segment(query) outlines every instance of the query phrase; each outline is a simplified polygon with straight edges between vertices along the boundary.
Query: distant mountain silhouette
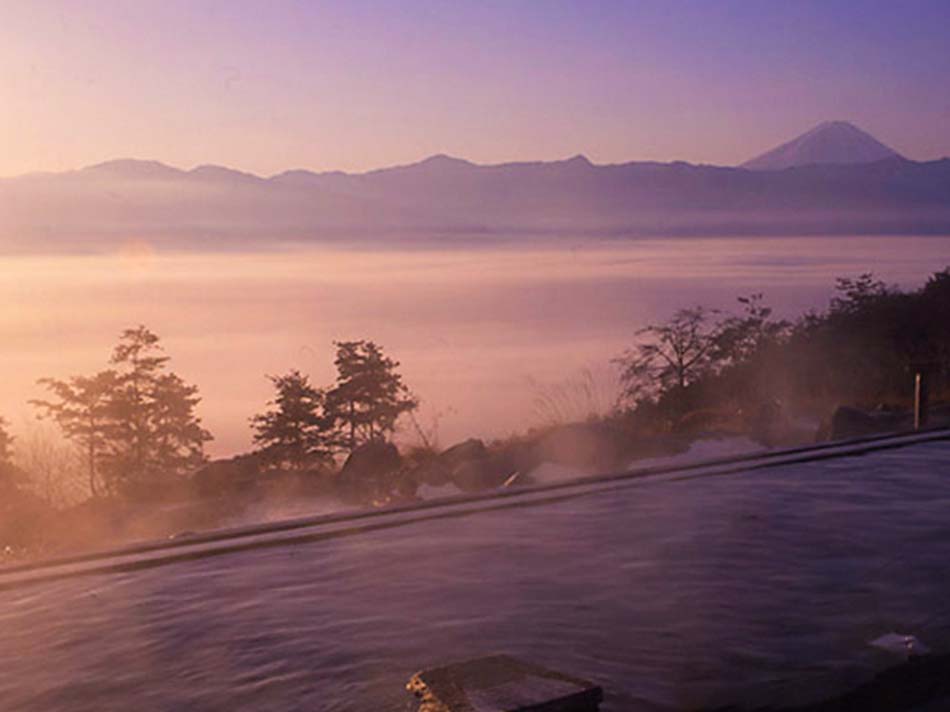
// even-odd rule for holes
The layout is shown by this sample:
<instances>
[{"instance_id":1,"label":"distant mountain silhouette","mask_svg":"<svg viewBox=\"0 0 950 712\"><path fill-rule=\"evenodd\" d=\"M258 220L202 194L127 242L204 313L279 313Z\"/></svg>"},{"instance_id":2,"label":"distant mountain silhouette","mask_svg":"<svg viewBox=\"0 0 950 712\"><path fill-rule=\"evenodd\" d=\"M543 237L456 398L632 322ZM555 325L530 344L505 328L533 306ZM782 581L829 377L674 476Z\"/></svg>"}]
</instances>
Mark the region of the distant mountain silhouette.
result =
<instances>
[{"instance_id":1,"label":"distant mountain silhouette","mask_svg":"<svg viewBox=\"0 0 950 712\"><path fill-rule=\"evenodd\" d=\"M154 161L118 160L67 173L34 174L0 180L0 249L93 249L131 239L186 246L262 245L270 241L350 239L355 236L397 240L421 235L547 233L614 235L758 235L789 234L950 233L950 159L916 163L889 152L880 160L855 162L870 155L871 144L860 138L866 152L847 153L852 161L818 162L811 146L825 146L827 136L841 149L840 135L853 135L851 128L828 124L796 149L808 165L769 170L653 162L595 165L582 155L559 161L481 165L439 154L417 163L356 174L294 170L265 178L219 166L203 166L186 172Z\"/></svg>"},{"instance_id":2,"label":"distant mountain silhouette","mask_svg":"<svg viewBox=\"0 0 950 712\"><path fill-rule=\"evenodd\" d=\"M898 153L851 123L843 121L829 121L820 124L798 137L742 164L743 168L754 170L775 170L812 165L833 164L854 164L871 163L889 158L901 158Z\"/></svg>"},{"instance_id":3,"label":"distant mountain silhouette","mask_svg":"<svg viewBox=\"0 0 950 712\"><path fill-rule=\"evenodd\" d=\"M82 174L120 179L134 180L145 179L172 179L184 175L184 171L153 160L123 159L115 159L81 169Z\"/></svg>"}]
</instances>

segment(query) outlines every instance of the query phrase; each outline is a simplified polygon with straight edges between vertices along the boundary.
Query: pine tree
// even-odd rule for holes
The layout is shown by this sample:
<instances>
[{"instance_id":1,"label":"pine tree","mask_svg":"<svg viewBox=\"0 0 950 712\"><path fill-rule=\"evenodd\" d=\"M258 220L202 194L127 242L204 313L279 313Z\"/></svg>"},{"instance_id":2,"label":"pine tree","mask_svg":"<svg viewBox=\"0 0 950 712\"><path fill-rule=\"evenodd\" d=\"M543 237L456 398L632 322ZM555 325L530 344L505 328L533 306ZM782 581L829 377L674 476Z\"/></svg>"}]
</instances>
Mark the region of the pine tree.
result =
<instances>
[{"instance_id":1,"label":"pine tree","mask_svg":"<svg viewBox=\"0 0 950 712\"><path fill-rule=\"evenodd\" d=\"M89 377L77 376L64 381L48 378L38 381L51 392L53 399L31 401L41 412L41 417L49 417L56 421L66 437L79 445L85 458L89 488L93 495L142 494L144 490L166 482L170 476L185 474L205 461L204 443L212 439L194 412L199 400L197 388L183 382L179 376L166 370L169 359L162 351L158 337L143 326L123 331L110 359L114 368Z\"/></svg>"},{"instance_id":2,"label":"pine tree","mask_svg":"<svg viewBox=\"0 0 950 712\"><path fill-rule=\"evenodd\" d=\"M152 393L153 405L151 432L154 458L158 468L163 472L182 473L194 470L205 462L204 443L211 439L210 434L201 426L201 422L193 413L200 400L197 387L185 383L176 373L166 373L156 379Z\"/></svg>"},{"instance_id":3,"label":"pine tree","mask_svg":"<svg viewBox=\"0 0 950 712\"><path fill-rule=\"evenodd\" d=\"M117 370L110 405L113 426L110 434L109 471L117 491L153 486L169 476L183 474L205 461L204 444L212 438L193 411L199 401L196 387L187 385L175 374L165 371L169 358L162 353L159 337L142 325L123 332L110 360Z\"/></svg>"},{"instance_id":4,"label":"pine tree","mask_svg":"<svg viewBox=\"0 0 950 712\"><path fill-rule=\"evenodd\" d=\"M400 363L384 355L381 348L372 341L335 342L337 349L335 363L338 373L336 384L327 394L327 410L336 427L338 443L351 452L361 443L383 439L394 431L396 422L401 414L414 410L419 405L396 371Z\"/></svg>"},{"instance_id":5,"label":"pine tree","mask_svg":"<svg viewBox=\"0 0 950 712\"><path fill-rule=\"evenodd\" d=\"M254 443L259 446L258 452L265 464L275 468L302 471L329 459L330 453L328 446L328 423L324 415L325 393L310 384L308 377L297 370L291 370L287 375L269 377L276 390L276 398L268 403L273 407L265 413L254 416L251 420L254 431Z\"/></svg>"},{"instance_id":6,"label":"pine tree","mask_svg":"<svg viewBox=\"0 0 950 712\"><path fill-rule=\"evenodd\" d=\"M148 481L156 474L150 470L154 464L150 455L150 426L156 410L153 394L158 379L168 360L167 356L162 355L158 337L143 326L124 330L109 362L118 368L111 399L111 408L115 424L109 461L110 473L114 480L126 485L133 480Z\"/></svg>"},{"instance_id":7,"label":"pine tree","mask_svg":"<svg viewBox=\"0 0 950 712\"><path fill-rule=\"evenodd\" d=\"M47 378L39 380L55 397L56 401L32 400L32 404L43 411L42 416L51 418L59 425L66 438L73 441L79 446L84 458L89 491L93 497L105 494L106 487L102 479L102 459L107 450L114 425L112 417L112 399L116 378L115 371L104 371L90 377L77 376L65 381Z\"/></svg>"}]
</instances>

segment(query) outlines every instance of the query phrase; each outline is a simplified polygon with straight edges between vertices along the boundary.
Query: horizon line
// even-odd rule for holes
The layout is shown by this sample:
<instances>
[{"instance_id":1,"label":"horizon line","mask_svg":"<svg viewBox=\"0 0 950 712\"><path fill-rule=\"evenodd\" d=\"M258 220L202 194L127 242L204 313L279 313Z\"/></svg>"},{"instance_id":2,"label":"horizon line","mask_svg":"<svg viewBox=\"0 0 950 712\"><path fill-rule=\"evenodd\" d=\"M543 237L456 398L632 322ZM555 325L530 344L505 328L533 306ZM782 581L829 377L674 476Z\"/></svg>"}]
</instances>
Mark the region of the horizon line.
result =
<instances>
[{"instance_id":1,"label":"horizon line","mask_svg":"<svg viewBox=\"0 0 950 712\"><path fill-rule=\"evenodd\" d=\"M217 169L246 176L258 180L267 181L290 174L297 173L319 176L339 175L350 176L362 176L385 171L413 168L439 159L478 168L496 168L509 166L551 164L581 162L595 168L601 168L634 165L680 165L741 170L751 170L742 167L745 162L732 165L696 162L680 159L666 160L632 160L598 163L592 161L583 153L574 154L566 158L503 161L496 163L481 163L443 153L435 153L412 162L387 165L360 171L347 171L340 169L318 169L298 167L290 168L271 174L261 174L227 165L214 163L201 163L185 168L157 159L126 156L61 170L38 170L0 176L0 180L14 180L23 178L49 176L61 176L106 168L120 164L147 166L164 169L186 175L193 174L203 169ZM898 155L884 160L898 159L911 163L928 163L950 160L950 156L945 155L937 158L917 160Z\"/></svg>"},{"instance_id":2,"label":"horizon line","mask_svg":"<svg viewBox=\"0 0 950 712\"><path fill-rule=\"evenodd\" d=\"M386 165L359 171L349 171L331 168L323 169L291 167L272 174L262 174L218 163L198 163L187 169L153 158L140 158L132 156L109 158L90 164L58 170L38 170L0 176L0 180L14 179L24 177L62 175L81 172L123 163L145 165L172 170L185 174L193 173L202 169L221 169L262 180L270 180L291 173L306 173L314 175L335 175L358 176L389 170L408 168L439 160L472 166L490 168L517 165L582 162L594 167L605 167L635 164L671 165L682 164L700 167L735 168L741 169L748 163L766 154L796 141L825 127L836 125L847 125L881 144L878 139L849 120L836 119L820 121L804 132L763 152L736 164L695 163L685 159L657 160L641 160L633 159L600 163L593 162L582 151L563 158L509 160L495 163L480 163L443 152L436 152L411 162ZM921 161L916 161L896 152L899 157L912 162L927 162L944 160L947 156Z\"/></svg>"}]
</instances>

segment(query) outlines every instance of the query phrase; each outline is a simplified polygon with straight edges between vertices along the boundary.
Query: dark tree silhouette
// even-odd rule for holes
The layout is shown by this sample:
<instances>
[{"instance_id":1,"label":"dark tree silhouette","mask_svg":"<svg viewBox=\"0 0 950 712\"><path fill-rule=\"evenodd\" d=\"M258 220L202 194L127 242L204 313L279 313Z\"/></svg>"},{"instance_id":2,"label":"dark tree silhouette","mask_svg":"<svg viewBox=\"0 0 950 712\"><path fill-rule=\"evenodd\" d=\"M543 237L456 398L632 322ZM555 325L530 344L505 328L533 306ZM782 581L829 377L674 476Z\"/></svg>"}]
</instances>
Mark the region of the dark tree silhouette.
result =
<instances>
[{"instance_id":1,"label":"dark tree silhouette","mask_svg":"<svg viewBox=\"0 0 950 712\"><path fill-rule=\"evenodd\" d=\"M867 272L854 278L836 279L835 293L826 312L809 313L796 324L789 351L796 358L787 364L800 389L818 396L833 397L852 402L884 399L907 377L905 373L911 359L911 352L930 341L924 332L907 334L909 338L901 338L901 334L923 315L916 303L916 297L888 286Z\"/></svg>"},{"instance_id":2,"label":"dark tree silhouette","mask_svg":"<svg viewBox=\"0 0 950 712\"><path fill-rule=\"evenodd\" d=\"M104 371L90 377L76 376L65 381L48 378L42 379L37 383L45 386L56 400L32 400L31 404L41 409L41 417L49 417L58 424L66 438L75 442L83 454L89 491L93 497L106 493L101 477L102 459L109 445L111 434L114 426L112 418L112 399L116 378L115 371Z\"/></svg>"},{"instance_id":3,"label":"dark tree silhouette","mask_svg":"<svg viewBox=\"0 0 950 712\"><path fill-rule=\"evenodd\" d=\"M773 310L765 305L762 293L758 293L745 297L738 297L737 301L742 305L742 313L738 315L729 315L718 323L715 338L714 350L711 356L713 363L720 367L729 364L738 364L749 361L764 350L782 342L788 335L792 325L786 320L776 320L772 318Z\"/></svg>"},{"instance_id":4,"label":"dark tree silhouette","mask_svg":"<svg viewBox=\"0 0 950 712\"><path fill-rule=\"evenodd\" d=\"M153 395L159 378L168 360L167 356L162 355L158 337L143 326L132 329L124 330L109 362L118 368L111 396L111 409L115 421L112 448L109 458L113 477L126 483L133 479L144 481L150 479L153 474L150 452L151 421L157 409Z\"/></svg>"},{"instance_id":5,"label":"dark tree silhouette","mask_svg":"<svg viewBox=\"0 0 950 712\"><path fill-rule=\"evenodd\" d=\"M372 341L361 340L357 341L335 342L337 349L335 363L338 373L335 386L327 393L326 408L337 429L339 445L351 452L361 443L384 438L393 432L399 416L418 408L418 402L405 385L397 370L399 363L384 355L381 348Z\"/></svg>"},{"instance_id":6,"label":"dark tree silhouette","mask_svg":"<svg viewBox=\"0 0 950 712\"><path fill-rule=\"evenodd\" d=\"M111 358L116 371L111 397L110 409L113 420L108 457L108 468L116 490L125 490L152 487L170 475L181 475L205 462L204 445L212 437L202 426L194 411L199 399L196 387L187 385L176 375L165 370L169 358L163 354L158 337L143 325L123 332Z\"/></svg>"},{"instance_id":7,"label":"dark tree silhouette","mask_svg":"<svg viewBox=\"0 0 950 712\"><path fill-rule=\"evenodd\" d=\"M710 312L699 308L680 311L667 324L647 327L638 334L646 339L618 359L632 408L626 415L641 417L640 423L655 420L657 414L683 416L685 408L718 410L725 413L756 413L763 404L778 404L786 410L821 415L843 403L874 409L881 406L907 408L912 403L915 373L922 375L932 404L950 397L950 268L934 274L921 289L908 292L882 282L869 273L837 279L834 293L825 310L811 310L792 323L775 319L759 294L740 299L744 312L711 323Z\"/></svg>"},{"instance_id":8,"label":"dark tree silhouette","mask_svg":"<svg viewBox=\"0 0 950 712\"><path fill-rule=\"evenodd\" d=\"M932 374L938 383L947 384L950 388L950 267L933 274L920 292L920 304L912 319L905 319L905 328L910 334L910 338L917 336L917 360L928 363L932 368ZM918 338L921 333L924 338Z\"/></svg>"},{"instance_id":9,"label":"dark tree silhouette","mask_svg":"<svg viewBox=\"0 0 950 712\"><path fill-rule=\"evenodd\" d=\"M678 310L665 324L649 325L636 332L640 342L615 360L621 367L621 379L625 396L632 401L652 397L661 392L680 392L704 375L711 366L720 331L717 325L710 323L710 316L716 312L700 306Z\"/></svg>"},{"instance_id":10,"label":"dark tree silhouette","mask_svg":"<svg viewBox=\"0 0 950 712\"><path fill-rule=\"evenodd\" d=\"M162 352L158 337L143 326L123 331L110 359L114 368L89 377L77 376L64 381L48 378L38 381L51 392L53 399L31 401L41 412L41 417L48 417L57 422L66 437L79 445L84 455L90 491L93 495L142 494L144 489L158 486L172 476L187 473L205 461L204 443L211 439L194 412L199 400L196 387L185 384L179 376L165 370L169 359Z\"/></svg>"},{"instance_id":11,"label":"dark tree silhouette","mask_svg":"<svg viewBox=\"0 0 950 712\"><path fill-rule=\"evenodd\" d=\"M886 297L898 294L897 290L889 287L882 281L876 278L871 272L861 274L854 278L842 277L836 278L835 295L830 302L830 313L834 315L854 315L873 307L877 302Z\"/></svg>"},{"instance_id":12,"label":"dark tree silhouette","mask_svg":"<svg viewBox=\"0 0 950 712\"><path fill-rule=\"evenodd\" d=\"M194 410L200 401L197 386L186 384L176 373L165 373L155 380L152 394L153 404L153 413L151 425L151 437L155 461L160 471L178 473L187 472L194 469L205 461L204 444L212 438L194 414Z\"/></svg>"},{"instance_id":13,"label":"dark tree silhouette","mask_svg":"<svg viewBox=\"0 0 950 712\"><path fill-rule=\"evenodd\" d=\"M287 375L269 377L276 389L276 397L268 404L273 407L265 413L254 416L251 420L254 431L254 443L260 447L258 451L264 463L272 467L301 471L329 460L330 424L324 414L325 392L311 385L307 376L296 370L291 370Z\"/></svg>"}]
</instances>

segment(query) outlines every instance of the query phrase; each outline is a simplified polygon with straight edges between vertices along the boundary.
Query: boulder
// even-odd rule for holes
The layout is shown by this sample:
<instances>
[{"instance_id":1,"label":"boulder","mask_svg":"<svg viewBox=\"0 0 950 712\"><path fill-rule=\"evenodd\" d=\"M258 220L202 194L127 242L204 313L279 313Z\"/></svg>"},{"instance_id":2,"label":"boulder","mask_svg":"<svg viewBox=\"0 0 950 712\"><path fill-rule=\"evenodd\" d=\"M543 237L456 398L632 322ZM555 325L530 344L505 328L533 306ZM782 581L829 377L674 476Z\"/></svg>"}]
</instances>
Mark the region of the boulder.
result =
<instances>
[{"instance_id":1,"label":"boulder","mask_svg":"<svg viewBox=\"0 0 950 712\"><path fill-rule=\"evenodd\" d=\"M58 524L61 515L54 508L32 493L22 490L8 483L0 483L0 565L26 554L35 553L43 548Z\"/></svg>"},{"instance_id":2,"label":"boulder","mask_svg":"<svg viewBox=\"0 0 950 712\"><path fill-rule=\"evenodd\" d=\"M748 423L749 433L752 438L767 447L773 447L783 441L784 435L789 429L789 421L782 405L778 400L773 399L761 403L751 411L752 418Z\"/></svg>"},{"instance_id":3,"label":"boulder","mask_svg":"<svg viewBox=\"0 0 950 712\"><path fill-rule=\"evenodd\" d=\"M516 448L510 447L491 452L480 439L469 439L453 446L439 454L421 474L425 478L418 481L433 486L441 486L451 483L464 492L473 492L502 486L509 477L521 468Z\"/></svg>"},{"instance_id":4,"label":"boulder","mask_svg":"<svg viewBox=\"0 0 950 712\"><path fill-rule=\"evenodd\" d=\"M625 433L608 425L593 423L577 423L557 427L545 433L534 445L531 450L532 459L536 462L549 462L594 471L607 471L622 464L629 449L629 439Z\"/></svg>"},{"instance_id":5,"label":"boulder","mask_svg":"<svg viewBox=\"0 0 950 712\"><path fill-rule=\"evenodd\" d=\"M451 481L464 492L473 492L500 487L516 472L504 458L495 456L490 456L479 459L463 462L453 469L451 475Z\"/></svg>"},{"instance_id":6,"label":"boulder","mask_svg":"<svg viewBox=\"0 0 950 712\"><path fill-rule=\"evenodd\" d=\"M338 475L338 482L342 485L348 487L355 487L372 486L399 470L402 465L402 459L396 447L391 443L380 441L371 441L358 446L350 453Z\"/></svg>"},{"instance_id":7,"label":"boulder","mask_svg":"<svg viewBox=\"0 0 950 712\"><path fill-rule=\"evenodd\" d=\"M487 456L488 451L483 441L479 439L469 439L452 446L445 450L437 456L438 463L450 471L463 462L482 459Z\"/></svg>"},{"instance_id":8,"label":"boulder","mask_svg":"<svg viewBox=\"0 0 950 712\"><path fill-rule=\"evenodd\" d=\"M833 415L831 425L831 440L856 438L881 433L892 432L909 429L913 427L913 419L912 415L904 411L881 408L870 411L848 406L840 406Z\"/></svg>"},{"instance_id":9,"label":"boulder","mask_svg":"<svg viewBox=\"0 0 950 712\"><path fill-rule=\"evenodd\" d=\"M930 405L927 410L925 423L927 426L942 427L950 426L950 404L946 403L942 403L938 405Z\"/></svg>"},{"instance_id":10,"label":"boulder","mask_svg":"<svg viewBox=\"0 0 950 712\"><path fill-rule=\"evenodd\" d=\"M678 419L673 428L674 433L685 435L698 435L713 432L733 432L737 430L738 411L733 410L706 408L689 411Z\"/></svg>"},{"instance_id":11,"label":"boulder","mask_svg":"<svg viewBox=\"0 0 950 712\"><path fill-rule=\"evenodd\" d=\"M492 486L487 482L488 476L487 469L484 464L484 460L471 460L460 464L451 472L450 476L451 482L464 492L474 492Z\"/></svg>"},{"instance_id":12,"label":"boulder","mask_svg":"<svg viewBox=\"0 0 950 712\"><path fill-rule=\"evenodd\" d=\"M641 460L670 457L686 453L694 439L688 436L676 434L650 436L630 440L627 455L628 464L636 466L636 461Z\"/></svg>"},{"instance_id":13,"label":"boulder","mask_svg":"<svg viewBox=\"0 0 950 712\"><path fill-rule=\"evenodd\" d=\"M418 465L412 469L409 474L415 482L421 485L428 485L434 487L440 487L451 483L451 471L436 459L432 460Z\"/></svg>"},{"instance_id":14,"label":"boulder","mask_svg":"<svg viewBox=\"0 0 950 712\"><path fill-rule=\"evenodd\" d=\"M260 457L252 453L225 459L214 460L208 463L192 475L191 481L195 492L201 496L219 496L248 491L255 486L261 471Z\"/></svg>"},{"instance_id":15,"label":"boulder","mask_svg":"<svg viewBox=\"0 0 950 712\"><path fill-rule=\"evenodd\" d=\"M597 712L603 699L602 689L588 680L549 669L505 655L493 655L450 664L417 672L405 686L420 702L419 712L471 712L475 710L493 710L503 712Z\"/></svg>"}]
</instances>

